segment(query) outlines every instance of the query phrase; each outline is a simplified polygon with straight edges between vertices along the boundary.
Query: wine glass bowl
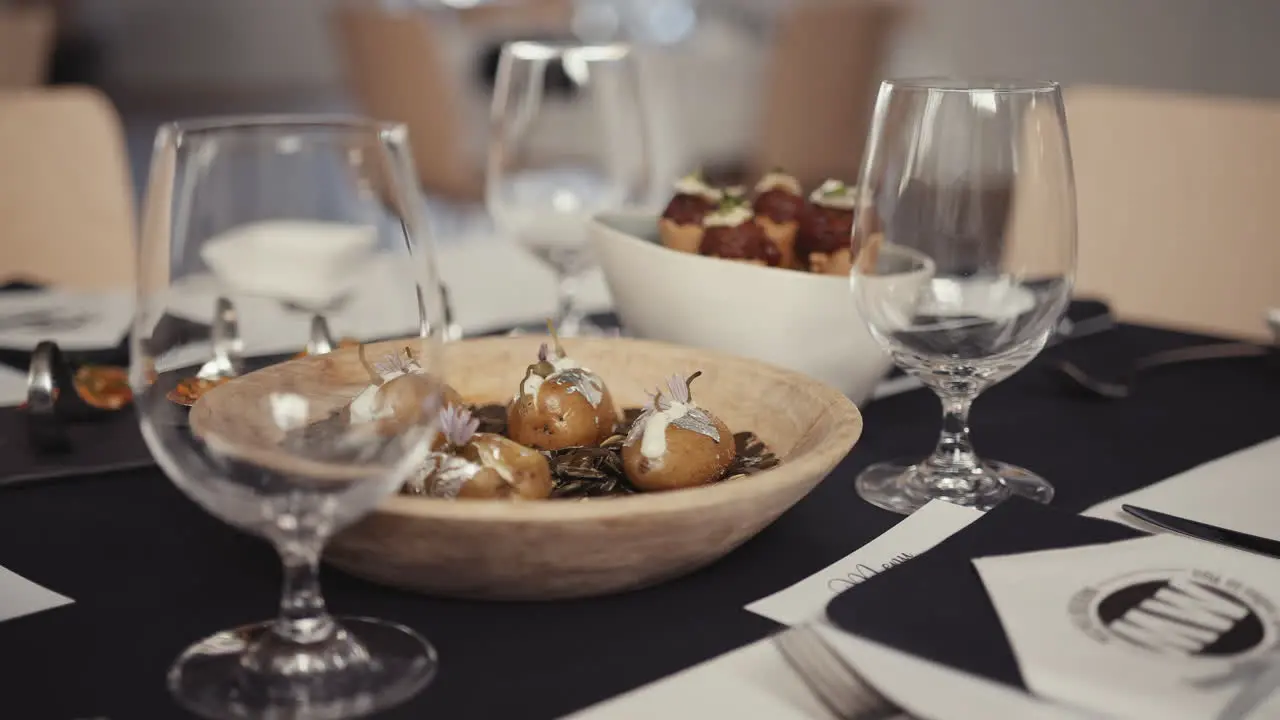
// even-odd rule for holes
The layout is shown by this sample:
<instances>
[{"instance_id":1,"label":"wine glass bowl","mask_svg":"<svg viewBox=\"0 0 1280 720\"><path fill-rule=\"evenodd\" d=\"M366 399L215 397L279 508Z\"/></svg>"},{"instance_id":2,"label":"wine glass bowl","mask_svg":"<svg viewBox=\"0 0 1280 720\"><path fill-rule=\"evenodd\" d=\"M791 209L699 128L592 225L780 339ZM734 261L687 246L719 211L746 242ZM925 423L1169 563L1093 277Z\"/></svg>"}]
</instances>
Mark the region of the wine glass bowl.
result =
<instances>
[{"instance_id":1,"label":"wine glass bowl","mask_svg":"<svg viewBox=\"0 0 1280 720\"><path fill-rule=\"evenodd\" d=\"M178 488L216 518L274 544L284 565L285 584L277 619L216 634L184 651L169 672L169 688L182 706L204 717L351 717L400 703L429 683L436 670L435 650L411 629L371 618L335 618L327 612L318 584L318 563L325 541L394 492L426 457L442 395L438 280L417 204L417 188L403 127L358 119L302 117L260 117L168 124L158 131L139 252L137 308L131 342L131 381L143 437L157 461ZM198 360L209 353L208 341L194 336L166 337L162 322L181 301L182 291L195 276L211 276L218 301L213 354L226 357L235 327L260 320L242 312L260 299L316 315L352 304L419 317L422 331L392 352L367 358L367 382L326 398L305 394L289 382L244 398L236 408L237 423L222 422L209 399L255 381L274 359L235 356L235 372L196 400L189 411L169 398L169 390L202 370ZM367 401L397 381L397 404ZM361 267L377 265L377 283L364 282Z\"/></svg>"},{"instance_id":2,"label":"wine glass bowl","mask_svg":"<svg viewBox=\"0 0 1280 720\"><path fill-rule=\"evenodd\" d=\"M505 44L500 57L491 112L486 181L486 205L496 227L553 270L557 278L558 306L555 322L563 336L601 334L584 317L575 299L582 275L596 265L587 242L588 224L594 215L646 202L652 186L647 135L638 73L630 48L623 44L586 44L519 41ZM553 92L555 78L569 78L572 93Z\"/></svg>"},{"instance_id":3,"label":"wine glass bowl","mask_svg":"<svg viewBox=\"0 0 1280 720\"><path fill-rule=\"evenodd\" d=\"M968 412L978 394L1016 372L1042 350L1069 301L1074 275L1076 236L1074 184L1060 89L1052 82L972 82L937 78L884 82L880 91L860 184L866 200L856 213L851 247L858 258L851 273L851 289L868 330L900 367L919 378L941 398L944 414L942 435L933 454L923 461L882 463L866 469L857 480L858 493L875 505L908 514L934 498L986 510L1015 494L1048 503L1053 497L1053 485L1026 469L977 457L969 437ZM888 292L873 257L885 248L908 249L929 257L935 268L931 279L908 294Z\"/></svg>"}]
</instances>

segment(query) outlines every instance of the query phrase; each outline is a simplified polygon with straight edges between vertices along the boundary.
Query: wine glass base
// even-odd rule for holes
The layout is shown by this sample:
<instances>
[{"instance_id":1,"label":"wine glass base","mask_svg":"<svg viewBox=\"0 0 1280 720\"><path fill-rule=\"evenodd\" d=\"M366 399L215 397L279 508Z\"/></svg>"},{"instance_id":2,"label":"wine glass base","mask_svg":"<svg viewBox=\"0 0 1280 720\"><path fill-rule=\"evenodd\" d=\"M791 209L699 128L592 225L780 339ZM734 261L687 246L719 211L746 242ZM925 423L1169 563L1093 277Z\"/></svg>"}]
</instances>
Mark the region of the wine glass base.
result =
<instances>
[{"instance_id":1,"label":"wine glass base","mask_svg":"<svg viewBox=\"0 0 1280 720\"><path fill-rule=\"evenodd\" d=\"M875 506L901 514L910 514L932 500L936 499L987 511L1015 494L1047 505L1054 497L1054 488L1048 481L1023 468L998 461L983 461L975 471L955 476L930 471L921 463L891 462L872 465L859 474L856 480L857 493L864 499Z\"/></svg>"},{"instance_id":2,"label":"wine glass base","mask_svg":"<svg viewBox=\"0 0 1280 720\"><path fill-rule=\"evenodd\" d=\"M404 702L429 685L439 667L435 650L426 640L405 626L374 619L338 617L345 657L355 655L359 662L307 663L300 650L294 657L281 659L296 672L285 674L263 674L248 670L243 662L244 654L258 638L271 631L271 621L220 632L188 648L171 667L168 677L169 689L178 703L199 716L216 720L248 718L338 719L369 715Z\"/></svg>"}]
</instances>

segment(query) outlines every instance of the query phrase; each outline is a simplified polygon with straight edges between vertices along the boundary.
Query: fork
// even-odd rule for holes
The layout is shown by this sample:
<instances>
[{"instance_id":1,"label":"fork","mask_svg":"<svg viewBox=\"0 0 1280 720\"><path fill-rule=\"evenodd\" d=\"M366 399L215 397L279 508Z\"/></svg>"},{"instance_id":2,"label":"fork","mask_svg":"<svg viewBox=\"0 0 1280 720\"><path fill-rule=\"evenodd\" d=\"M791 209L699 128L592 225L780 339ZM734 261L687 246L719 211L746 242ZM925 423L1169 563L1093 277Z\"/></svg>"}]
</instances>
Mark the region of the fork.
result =
<instances>
[{"instance_id":1,"label":"fork","mask_svg":"<svg viewBox=\"0 0 1280 720\"><path fill-rule=\"evenodd\" d=\"M867 683L853 667L811 626L801 625L773 636L773 642L786 662L817 699L840 720L911 720L909 716Z\"/></svg>"}]
</instances>

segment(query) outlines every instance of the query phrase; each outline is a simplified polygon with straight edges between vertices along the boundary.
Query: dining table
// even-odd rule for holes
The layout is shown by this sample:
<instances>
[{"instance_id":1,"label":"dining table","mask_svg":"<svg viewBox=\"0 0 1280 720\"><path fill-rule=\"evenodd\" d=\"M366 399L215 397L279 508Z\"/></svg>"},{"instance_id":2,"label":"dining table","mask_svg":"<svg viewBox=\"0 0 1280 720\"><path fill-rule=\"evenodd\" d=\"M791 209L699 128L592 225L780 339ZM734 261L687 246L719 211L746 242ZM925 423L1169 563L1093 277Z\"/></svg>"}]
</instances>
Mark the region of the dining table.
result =
<instances>
[{"instance_id":1,"label":"dining table","mask_svg":"<svg viewBox=\"0 0 1280 720\"><path fill-rule=\"evenodd\" d=\"M439 674L423 692L376 718L555 718L581 710L783 630L782 626L743 607L796 582L856 550L904 519L860 500L854 488L854 476L872 462L926 455L937 437L941 411L936 396L922 388L868 401L861 409L866 424L861 437L840 465L809 494L758 535L709 567L653 587L604 597L548 602L487 602L426 596L366 582L329 567L321 575L328 606L336 614L379 617L404 624L430 640L439 652ZM279 560L269 544L218 521L190 500L151 462L125 469L83 467L58 477L0 487L0 565L75 602L0 623L0 718L73 720L188 717L168 696L165 671L183 648L215 631L274 617L281 582ZM1129 397L1115 401L1089 396L1065 381L1055 361L1117 365L1150 353L1222 339L1122 322L1106 332L1050 347L1014 376L985 392L975 404L970 424L978 452L1032 469L1055 484L1053 506L1074 513L1280 434L1280 363L1272 356L1215 360L1172 367L1145 375ZM9 447L24 440L10 432L0 443ZM0 425L20 411L0 408ZM136 424L125 410L119 422ZM0 470L10 452L0 452Z\"/></svg>"}]
</instances>

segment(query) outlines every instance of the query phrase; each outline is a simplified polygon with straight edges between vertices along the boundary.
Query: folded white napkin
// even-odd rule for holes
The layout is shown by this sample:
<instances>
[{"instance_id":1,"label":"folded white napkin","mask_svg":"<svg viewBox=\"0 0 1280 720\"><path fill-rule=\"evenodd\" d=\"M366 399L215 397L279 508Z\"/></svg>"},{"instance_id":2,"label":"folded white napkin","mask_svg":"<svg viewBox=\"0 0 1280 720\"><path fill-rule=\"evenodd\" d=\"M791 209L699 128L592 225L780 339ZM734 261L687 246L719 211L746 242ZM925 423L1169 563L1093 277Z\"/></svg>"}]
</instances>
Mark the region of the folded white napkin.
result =
<instances>
[{"instance_id":1,"label":"folded white napkin","mask_svg":"<svg viewBox=\"0 0 1280 720\"><path fill-rule=\"evenodd\" d=\"M1043 696L1122 718L1211 718L1270 666L1280 661L1280 564L1278 560L1173 535L1159 535L1113 543L978 559L974 563L997 611L1028 689ZM1251 717L1280 717L1280 695Z\"/></svg>"}]
</instances>

